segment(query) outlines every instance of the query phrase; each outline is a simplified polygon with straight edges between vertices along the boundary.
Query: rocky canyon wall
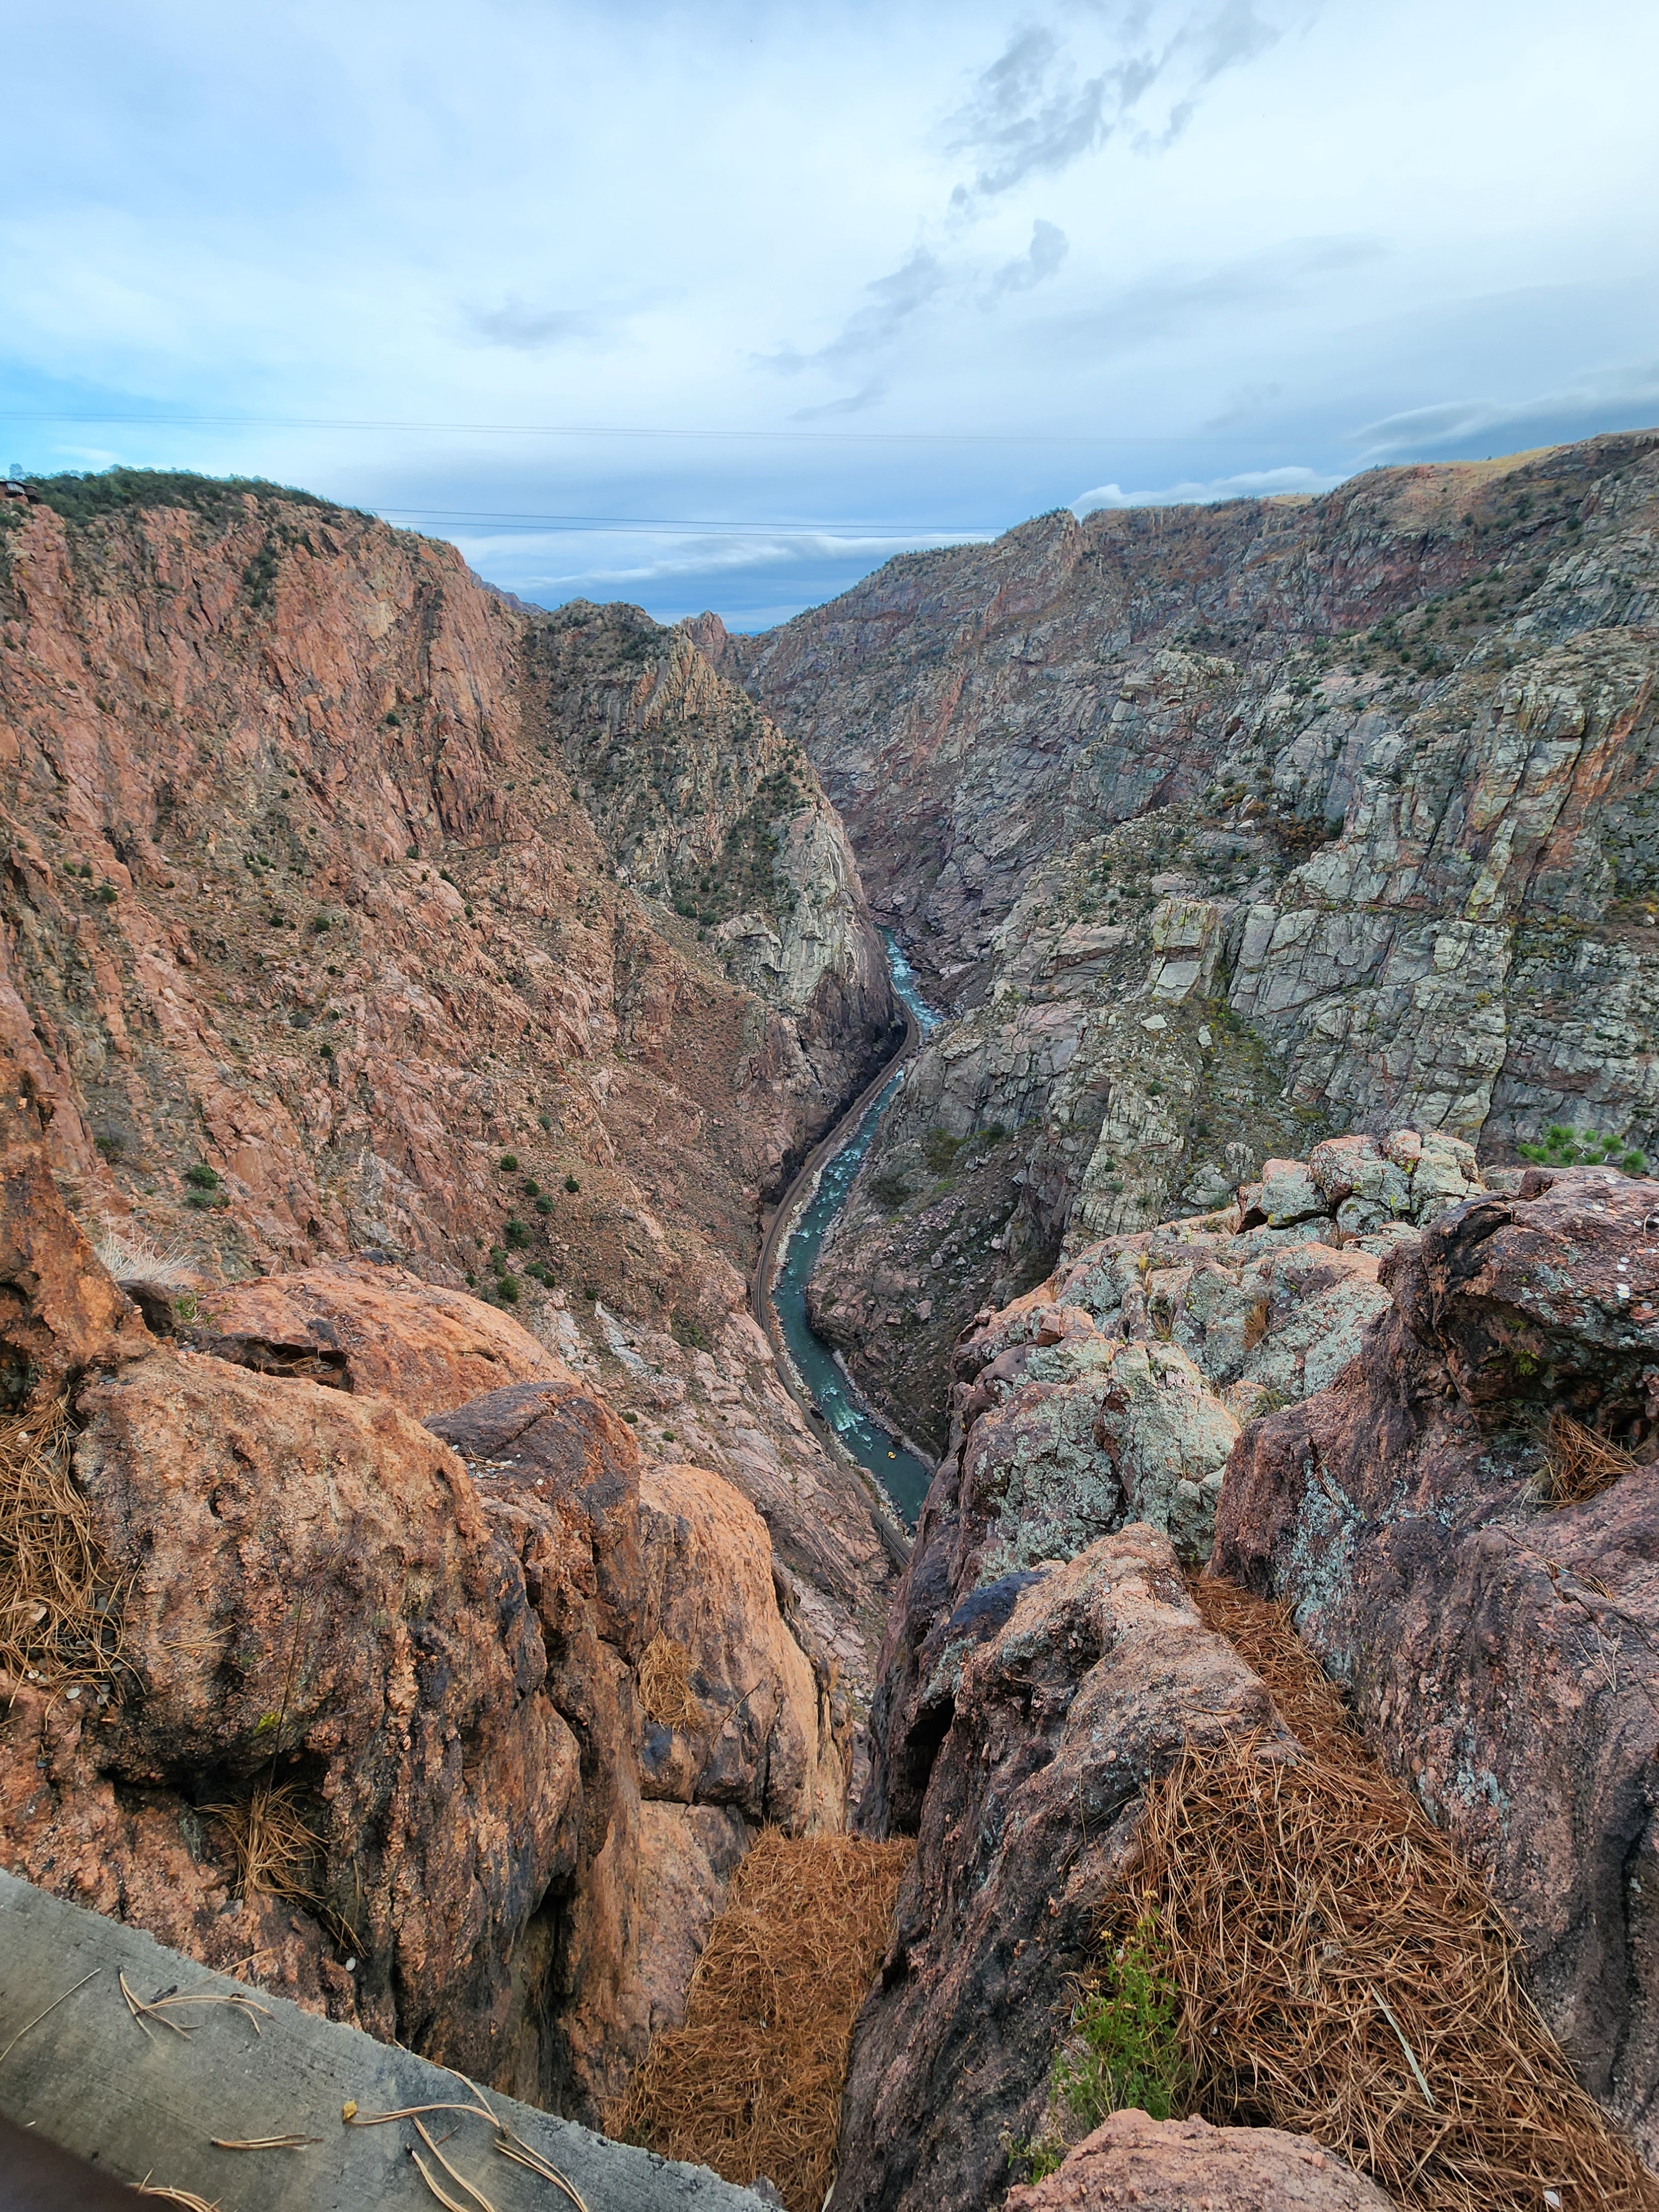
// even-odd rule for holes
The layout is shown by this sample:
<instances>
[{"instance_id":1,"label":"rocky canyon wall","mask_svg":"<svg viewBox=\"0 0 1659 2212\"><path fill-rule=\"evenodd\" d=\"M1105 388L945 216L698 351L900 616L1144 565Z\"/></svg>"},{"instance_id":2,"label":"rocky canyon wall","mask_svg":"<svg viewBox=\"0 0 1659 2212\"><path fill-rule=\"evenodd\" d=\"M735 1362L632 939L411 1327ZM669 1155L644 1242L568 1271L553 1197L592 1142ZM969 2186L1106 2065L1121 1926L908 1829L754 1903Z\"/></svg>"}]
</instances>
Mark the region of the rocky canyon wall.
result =
<instances>
[{"instance_id":1,"label":"rocky canyon wall","mask_svg":"<svg viewBox=\"0 0 1659 2212\"><path fill-rule=\"evenodd\" d=\"M1653 1503L1659 1468L1659 1182L1605 1168L1480 1170L1469 1146L1432 1132L1328 1139L1304 1162L1276 1160L1225 1209L1097 1241L964 1337L956 1353L950 1447L929 1491L883 1654L866 1823L918 1838L891 1949L855 2033L836 2203L848 2210L984 2203L1005 2187L1052 2107L1056 2054L1073 2049L1075 1980L1101 1971L1102 1927L1119 1927L1146 1796L1178 1761L1231 1734L1279 1758L1285 1727L1316 1753L1333 1712L1478 1871L1517 1936L1533 1995L1583 2082L1653 2162L1659 2143L1659 1948L1652 1913L1659 1654ZM1242 1589L1284 1607L1298 1711L1275 1702L1230 1629ZM1249 2040L1231 2060L1249 2085Z\"/></svg>"},{"instance_id":2,"label":"rocky canyon wall","mask_svg":"<svg viewBox=\"0 0 1659 2212\"><path fill-rule=\"evenodd\" d=\"M301 495L173 477L75 482L0 501L0 1025L49 1104L51 1167L83 1224L125 1241L112 1264L140 1284L161 1254L204 1297L363 1252L493 1301L625 1410L647 1461L697 1456L755 1501L848 1680L866 1687L890 1573L855 1480L811 1438L746 1310L762 1205L882 1055L895 1019L884 965L842 831L798 747L675 633L629 608L526 614L478 583L453 550ZM319 1356L301 1317L270 1323L299 1360Z\"/></svg>"},{"instance_id":3,"label":"rocky canyon wall","mask_svg":"<svg viewBox=\"0 0 1659 2212\"><path fill-rule=\"evenodd\" d=\"M1062 1248L1217 1204L1269 1153L1295 1154L1339 1130L1442 1129L1498 1161L1560 1123L1652 1150L1659 1140L1659 1081L1651 1049L1659 974L1656 560L1659 437L1639 433L1490 462L1368 471L1327 496L1037 519L990 545L902 556L848 594L758 640L724 640L705 619L703 646L804 743L848 823L871 893L951 1021L934 1036L882 1132L817 1280L819 1322L906 1424L942 1446L951 1341L982 1303L1000 1304L1044 1275Z\"/></svg>"}]
</instances>

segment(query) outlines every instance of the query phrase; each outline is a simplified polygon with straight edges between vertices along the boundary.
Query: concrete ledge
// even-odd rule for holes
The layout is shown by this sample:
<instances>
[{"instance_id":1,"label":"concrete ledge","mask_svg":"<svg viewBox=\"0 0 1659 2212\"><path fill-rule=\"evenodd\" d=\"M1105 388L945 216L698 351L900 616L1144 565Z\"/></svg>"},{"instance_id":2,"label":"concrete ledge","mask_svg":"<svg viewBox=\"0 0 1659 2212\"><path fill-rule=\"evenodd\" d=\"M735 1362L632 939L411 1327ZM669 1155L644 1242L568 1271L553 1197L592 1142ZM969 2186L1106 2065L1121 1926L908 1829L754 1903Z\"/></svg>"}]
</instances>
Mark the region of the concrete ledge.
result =
<instances>
[{"instance_id":1,"label":"concrete ledge","mask_svg":"<svg viewBox=\"0 0 1659 2212\"><path fill-rule=\"evenodd\" d=\"M432 2208L435 2203L407 2154L420 2142L407 2121L366 2130L342 2124L342 2105L354 2100L362 2112L466 2099L458 2077L416 2057L204 1968L137 1929L69 1904L10 1875L0 1876L0 2112L121 2179L189 2190L232 2212L363 2212L363 2207ZM592 2212L760 2212L763 2200L702 2168L665 2160L490 2092L488 2101L511 2127L570 2180ZM426 2124L450 2160L502 2212L573 2212L553 2185L497 2154L484 2121L454 2113L429 2116ZM155 2027L148 2035L130 2014L118 1986L121 1972L143 2002L171 1990L251 1995L270 2011L258 2036L246 2016L222 2004L173 2016L191 2025L188 2037ZM311 2148L242 2153L214 2149L210 2137L249 2139L292 2132L320 2138Z\"/></svg>"}]
</instances>

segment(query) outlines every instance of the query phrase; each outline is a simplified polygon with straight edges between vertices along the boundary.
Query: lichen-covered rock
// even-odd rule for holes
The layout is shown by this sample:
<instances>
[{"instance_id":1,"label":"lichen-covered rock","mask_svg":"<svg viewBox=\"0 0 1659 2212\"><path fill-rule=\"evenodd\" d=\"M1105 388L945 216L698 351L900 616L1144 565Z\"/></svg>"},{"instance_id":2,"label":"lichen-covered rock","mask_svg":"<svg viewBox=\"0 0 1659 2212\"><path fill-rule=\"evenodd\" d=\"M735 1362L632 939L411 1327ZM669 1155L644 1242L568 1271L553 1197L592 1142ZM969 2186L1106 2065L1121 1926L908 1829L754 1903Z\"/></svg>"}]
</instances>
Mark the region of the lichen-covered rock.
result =
<instances>
[{"instance_id":1,"label":"lichen-covered rock","mask_svg":"<svg viewBox=\"0 0 1659 2212\"><path fill-rule=\"evenodd\" d=\"M1041 2182L1012 2190L1005 2201L1008 2212L1113 2212L1114 2208L1133 2206L1141 2212L1386 2212L1394 2201L1335 2154L1310 2138L1271 2129L1212 2126L1200 2119L1159 2122L1136 2110L1115 2112L1069 2153L1057 2170Z\"/></svg>"},{"instance_id":2,"label":"lichen-covered rock","mask_svg":"<svg viewBox=\"0 0 1659 2212\"><path fill-rule=\"evenodd\" d=\"M910 1736L906 1786L922 1806L915 1857L901 1888L894 1942L854 2029L833 2212L978 2212L1009 2179L1008 2142L1036 2133L1048 2100L1050 2069L1113 1889L1131 1854L1142 1790L1189 1743L1217 1743L1230 1731L1261 1729L1270 1747L1290 1747L1266 1690L1228 1643L1200 1621L1166 1537L1140 1524L1096 1541L1067 1563L1007 1577L979 1593L956 1625L954 1662L925 1728Z\"/></svg>"},{"instance_id":3,"label":"lichen-covered rock","mask_svg":"<svg viewBox=\"0 0 1659 2212\"><path fill-rule=\"evenodd\" d=\"M222 1358L278 1376L302 1376L325 1386L389 1398L418 1419L455 1407L503 1385L571 1376L562 1363L507 1313L462 1291L425 1282L393 1265L343 1261L291 1273L260 1278L202 1295L196 1318L185 1328L189 1342Z\"/></svg>"},{"instance_id":4,"label":"lichen-covered rock","mask_svg":"<svg viewBox=\"0 0 1659 2212\"><path fill-rule=\"evenodd\" d=\"M909 1828L920 1815L911 1771L957 1662L956 1620L1036 1565L1067 1558L1130 1521L1146 1521L1167 1534L1189 1566L1209 1556L1224 1472L1244 1420L1326 1388L1359 1355L1369 1329L1391 1306L1379 1277L1383 1254L1416 1238L1411 1211L1437 1212L1439 1192L1425 1182L1418 1195L1396 1156L1415 1168L1425 1156L1468 1188L1475 1172L1467 1147L1425 1146L1413 1132L1398 1132L1383 1149L1367 1138L1340 1141L1307 1164L1272 1161L1267 1184L1299 1218L1273 1226L1256 1190L1247 1188L1229 1208L1091 1244L1000 1313L981 1312L957 1349L950 1438L918 1519L914 1552L884 1640L866 1816ZM1348 1202L1362 1177L1388 1175L1406 1219L1364 1237L1345 1233L1330 1208Z\"/></svg>"},{"instance_id":5,"label":"lichen-covered rock","mask_svg":"<svg viewBox=\"0 0 1659 2212\"><path fill-rule=\"evenodd\" d=\"M1654 2155L1659 2151L1659 1824L1652 1785L1659 1722L1659 1185L1600 1170L1529 1170L1516 1194L1485 1194L1451 1208L1382 1264L1390 1310L1334 1385L1246 1429L1226 1473L1212 1571L1291 1603L1303 1638L1351 1693L1365 1731L1487 1878L1527 1948L1540 2005L1586 2082ZM1564 1413L1603 1439L1601 1492L1552 1507L1546 1468L1549 1417Z\"/></svg>"}]
</instances>

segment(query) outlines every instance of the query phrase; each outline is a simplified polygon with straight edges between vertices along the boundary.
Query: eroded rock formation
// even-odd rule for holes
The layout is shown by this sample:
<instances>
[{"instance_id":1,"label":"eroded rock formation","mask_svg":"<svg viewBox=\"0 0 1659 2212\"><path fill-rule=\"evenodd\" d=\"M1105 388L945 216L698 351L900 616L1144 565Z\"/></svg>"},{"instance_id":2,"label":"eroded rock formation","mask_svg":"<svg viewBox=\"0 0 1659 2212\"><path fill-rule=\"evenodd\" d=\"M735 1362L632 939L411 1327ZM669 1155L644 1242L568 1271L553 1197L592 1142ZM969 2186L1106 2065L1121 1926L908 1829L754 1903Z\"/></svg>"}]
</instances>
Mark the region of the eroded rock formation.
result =
<instances>
[{"instance_id":1,"label":"eroded rock formation","mask_svg":"<svg viewBox=\"0 0 1659 2212\"><path fill-rule=\"evenodd\" d=\"M1054 1596L1085 1565L1170 1544L1168 1559L1288 1603L1307 1646L1346 1692L1367 1741L1484 1875L1523 1943L1539 2006L1583 2082L1654 2159L1659 2065L1652 1775L1659 1742L1659 1603L1652 1534L1659 1512L1659 1184L1606 1168L1479 1171L1470 1147L1444 1135L1328 1139L1304 1163L1273 1159L1228 1209L1092 1245L962 1340L949 1451L930 1491L884 1647L866 1819L920 1837L898 1949L866 2020L853 2079L860 2156L843 2205L891 2202L878 2160L917 2066L945 2066L970 2113L979 2087L1021 2079L995 2008L1010 1959L980 1957L978 1899L1023 1937L1036 1813L986 1797L1005 1771L1043 1803L1073 1786L1066 1746L1087 1718L1090 1759L1119 1747L1092 1703L1089 1638L1036 1636ZM939 2148L915 2170L917 2204L936 2187L967 2203L971 2184ZM924 2023L934 1999L963 2041L947 2063ZM1087 1865L1091 1813L1048 1863ZM981 2021L951 1977L981 1973L992 2000ZM1209 1699L1182 1696L1188 1725L1208 1726ZM1045 1665L1074 1662L1068 1687L1050 1688ZM1176 1679L1142 1655L1142 1686ZM1048 1884L1063 1936L1071 1893Z\"/></svg>"},{"instance_id":2,"label":"eroded rock formation","mask_svg":"<svg viewBox=\"0 0 1659 2212\"><path fill-rule=\"evenodd\" d=\"M1200 2118L1159 2123L1136 2111L1115 2112L1068 2154L1056 2172L1041 2183L1013 2189L1005 2201L1009 2212L1108 2212L1109 2207L1135 2206L1141 2212L1188 2212L1200 2204L1208 2212L1385 2212L1393 2201L1342 2159L1310 2139L1271 2129L1212 2128Z\"/></svg>"},{"instance_id":3,"label":"eroded rock formation","mask_svg":"<svg viewBox=\"0 0 1659 2212\"><path fill-rule=\"evenodd\" d=\"M696 1458L737 1482L761 1510L849 1685L865 1696L891 1573L855 1481L801 1421L746 1310L762 1206L886 1050L895 1010L843 833L799 748L676 633L629 609L515 610L472 577L453 550L302 495L123 477L6 502L0 537L0 1028L51 1113L46 1163L88 1231L125 1244L114 1263L155 1319L254 1365L385 1389L373 1342L398 1279L375 1261L515 1314L549 1353L611 1392L647 1460ZM496 1373L486 1316L448 1342L441 1296L400 1335L401 1401L417 1413L548 1370L520 1351Z\"/></svg>"},{"instance_id":4,"label":"eroded rock formation","mask_svg":"<svg viewBox=\"0 0 1659 2212\"><path fill-rule=\"evenodd\" d=\"M83 1614L79 1659L46 1655L0 1681L0 1848L13 1869L222 1966L257 1956L259 1981L544 2103L590 2114L620 2088L656 2020L673 2014L728 1869L760 1820L803 1833L843 1819L851 1721L830 1661L777 1591L765 1524L720 1477L686 1467L642 1472L631 1431L598 1393L502 1317L455 1293L423 1318L416 1285L347 1267L270 1285L232 1349L298 1341L291 1320L379 1322L374 1363L319 1380L263 1358L242 1364L150 1334L84 1242L47 1174L45 1112L15 1065L8 1072L1 1329L15 1402L1 1440L10 1470L36 1452L70 1454L69 1504L56 1508L62 1561ZM647 1652L665 1638L680 1652L691 1698L678 1760L664 1760L642 1691ZM422 1409L443 1382L464 1389L480 1355L542 1372L417 1422L394 1395ZM8 1644L26 1647L36 1618L7 1523ZM641 1813L645 1774L664 1813L649 1829ZM668 1876L700 1850L702 1887Z\"/></svg>"},{"instance_id":5,"label":"eroded rock formation","mask_svg":"<svg viewBox=\"0 0 1659 2212\"><path fill-rule=\"evenodd\" d=\"M837 600L761 639L704 641L805 744L848 824L866 883L950 1022L933 1036L872 1149L843 1227L820 1262L817 1313L854 1368L912 1431L940 1444L951 1342L980 1304L1004 1305L1084 1242L1219 1203L1268 1153L1302 1158L1322 1134L1409 1126L1462 1137L1498 1164L1555 1121L1656 1149L1659 1109L1652 1046L1659 976L1656 568L1659 438L1644 432L1492 463L1368 471L1324 497L1038 519L991 544L903 556Z\"/></svg>"},{"instance_id":6,"label":"eroded rock formation","mask_svg":"<svg viewBox=\"0 0 1659 2212\"><path fill-rule=\"evenodd\" d=\"M1008 2142L1036 2135L1048 2101L1050 2069L1075 2002L1074 1977L1087 1966L1130 1851L1146 1781L1170 1765L1185 1742L1218 1743L1231 1730L1259 1729L1291 1747L1266 1689L1229 1644L1201 1624L1166 1536L1140 1523L1096 1540L1071 1559L990 1583L961 1614L939 1665L950 1686L935 1714L928 1771L908 1777L921 1806L917 1855L901 1887L894 1942L855 2030L834 2205L841 2212L902 2207L959 2212L991 2202L1008 2179Z\"/></svg>"},{"instance_id":7,"label":"eroded rock formation","mask_svg":"<svg viewBox=\"0 0 1659 2212\"><path fill-rule=\"evenodd\" d=\"M918 1790L952 1694L951 1652L989 1589L1014 1589L1030 1571L1137 1520L1166 1532L1189 1569L1209 1556L1224 1476L1244 1424L1258 1413L1324 1389L1359 1355L1368 1328L1390 1305L1378 1273L1385 1254L1415 1242L1417 1225L1482 1186L1472 1150L1457 1139L1397 1131L1385 1139L1334 1138L1316 1147L1310 1163L1275 1160L1221 1212L1103 1240L1080 1251L1051 1278L998 1314L982 1313L957 1347L950 1443L918 1519L913 1556L895 1603L883 1652L869 1817L912 1828L920 1816Z\"/></svg>"}]
</instances>

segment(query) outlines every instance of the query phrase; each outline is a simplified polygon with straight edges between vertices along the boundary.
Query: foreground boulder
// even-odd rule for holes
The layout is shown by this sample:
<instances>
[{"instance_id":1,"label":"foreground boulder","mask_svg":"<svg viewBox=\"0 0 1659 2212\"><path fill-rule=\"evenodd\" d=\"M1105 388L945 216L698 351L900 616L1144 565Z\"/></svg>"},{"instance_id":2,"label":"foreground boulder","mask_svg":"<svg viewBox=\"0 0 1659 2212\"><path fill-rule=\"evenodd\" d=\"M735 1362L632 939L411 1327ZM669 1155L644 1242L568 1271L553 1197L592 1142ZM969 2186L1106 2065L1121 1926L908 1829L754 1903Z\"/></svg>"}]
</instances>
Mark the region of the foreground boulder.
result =
<instances>
[{"instance_id":1,"label":"foreground boulder","mask_svg":"<svg viewBox=\"0 0 1659 2212\"><path fill-rule=\"evenodd\" d=\"M1650 2161L1659 2154L1659 1832L1653 1781L1659 1734L1659 1185L1601 1170L1529 1170L1515 1195L1483 1194L1452 1208L1383 1264L1390 1310L1334 1386L1247 1428L1226 1473L1212 1570L1264 1595L1289 1598L1304 1638L1350 1693L1364 1731L1486 1878L1526 1946L1540 2007L1587 2085L1637 2136Z\"/></svg>"},{"instance_id":2,"label":"foreground boulder","mask_svg":"<svg viewBox=\"0 0 1659 2212\"><path fill-rule=\"evenodd\" d=\"M592 2115L623 2087L657 2017L672 2015L752 1821L840 1826L849 1724L827 1660L779 1600L763 1523L735 1489L697 1469L661 1470L647 1507L634 1436L595 1390L536 1346L540 1378L493 1390L422 1425L369 1378L400 1387L399 1350L450 1346L400 1374L416 1401L465 1380L453 1330L482 1333L453 1306L424 1322L417 1289L331 1270L295 1290L264 1286L265 1313L355 1309L363 1333L355 1389L248 1366L151 1335L70 1219L44 1164L41 1111L23 1070L2 1069L9 1083L0 1261L0 1366L12 1404L0 1424L0 1860L32 1881L148 1929L213 1967L249 1963L258 1983L546 2106ZM647 1654L673 1644L707 1725L698 1753L653 1778L665 1810L647 1835L641 1775L653 1754ZM647 1519L681 1531L671 1559L646 1572ZM369 1300L385 1298L387 1343L375 1343Z\"/></svg>"},{"instance_id":3,"label":"foreground boulder","mask_svg":"<svg viewBox=\"0 0 1659 2212\"><path fill-rule=\"evenodd\" d=\"M1231 1732L1259 1729L1288 1754L1292 1745L1262 1684L1225 1639L1206 1628L1189 1599L1167 1536L1141 1523L1092 1543L1072 1560L989 1585L956 1616L930 1678L928 1771L908 1771L906 1785L924 1800L915 1857L901 1887L894 1942L854 2028L834 2212L969 2212L993 2201L1009 2179L1008 2142L1036 2134L1048 2101L1050 2069L1115 1885L1129 1860L1144 1789L1191 1743L1218 1744Z\"/></svg>"},{"instance_id":4,"label":"foreground boulder","mask_svg":"<svg viewBox=\"0 0 1659 2212\"><path fill-rule=\"evenodd\" d=\"M1115 2112L1068 2154L1056 2172L1038 2183L1011 2191L1005 2202L1009 2212L1107 2212L1107 2208L1133 2206L1141 2212L1386 2212L1392 2200L1333 2153L1310 2139L1271 2129L1212 2127L1200 2118L1158 2123L1138 2110Z\"/></svg>"},{"instance_id":5,"label":"foreground boulder","mask_svg":"<svg viewBox=\"0 0 1659 2212\"><path fill-rule=\"evenodd\" d=\"M262 1277L203 1294L195 1320L185 1325L189 1342L222 1358L275 1376L305 1378L351 1393L389 1397L420 1420L503 1387L565 1373L562 1363L507 1314L465 1292L425 1281L393 1265L343 1260L289 1274Z\"/></svg>"},{"instance_id":6,"label":"foreground boulder","mask_svg":"<svg viewBox=\"0 0 1659 2212\"><path fill-rule=\"evenodd\" d=\"M957 1349L950 1442L918 1520L913 1554L889 1624L875 1707L872 1768L864 1815L873 1826L915 1830L933 1731L938 1662L957 1613L1003 1578L1069 1557L1127 1523L1142 1520L1166 1532L1186 1565L1209 1556L1225 1469L1245 1420L1328 1386L1358 1357L1368 1330L1391 1306L1379 1273L1389 1253L1415 1243L1421 1224L1482 1187L1472 1150L1458 1139L1401 1131L1384 1140L1358 1135L1322 1142L1306 1163L1272 1160L1224 1211L1104 1240L1075 1254L1041 1285L997 1314L983 1313Z\"/></svg>"}]
</instances>

